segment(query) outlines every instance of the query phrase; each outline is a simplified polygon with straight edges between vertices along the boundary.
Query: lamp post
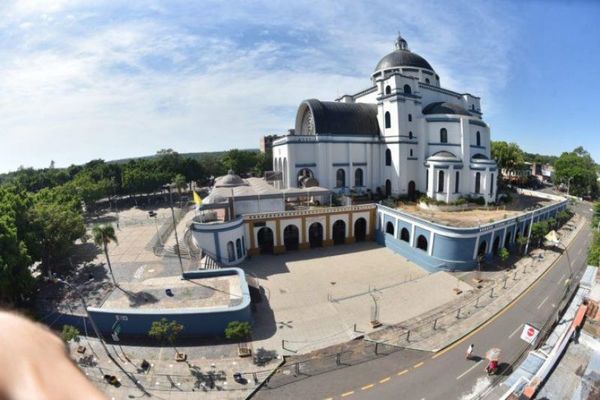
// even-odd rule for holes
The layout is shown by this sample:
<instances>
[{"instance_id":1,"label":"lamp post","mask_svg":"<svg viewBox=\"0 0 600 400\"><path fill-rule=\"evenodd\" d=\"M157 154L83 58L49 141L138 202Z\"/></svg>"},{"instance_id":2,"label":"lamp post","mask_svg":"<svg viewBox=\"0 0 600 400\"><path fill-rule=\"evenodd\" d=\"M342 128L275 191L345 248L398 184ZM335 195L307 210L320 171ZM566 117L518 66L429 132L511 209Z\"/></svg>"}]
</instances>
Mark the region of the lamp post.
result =
<instances>
[{"instance_id":1,"label":"lamp post","mask_svg":"<svg viewBox=\"0 0 600 400\"><path fill-rule=\"evenodd\" d=\"M176 220L174 212L172 197L172 194L171 185L165 185L164 187L168 189L169 195L169 205L171 210L172 216L174 233L176 242L176 246L177 250L176 250L180 266L182 277L183 279L184 275L184 272L182 260L180 250L179 239L178 241L177 227Z\"/></svg>"},{"instance_id":2,"label":"lamp post","mask_svg":"<svg viewBox=\"0 0 600 400\"><path fill-rule=\"evenodd\" d=\"M89 319L90 323L104 350L108 356L112 359L112 357L107 348L105 344L102 336L98 328L93 319L89 313L85 299L83 295L75 286L64 280L55 276L51 276L51 280L54 282L62 283L70 289L74 291L80 299L81 301L87 317Z\"/></svg>"}]
</instances>

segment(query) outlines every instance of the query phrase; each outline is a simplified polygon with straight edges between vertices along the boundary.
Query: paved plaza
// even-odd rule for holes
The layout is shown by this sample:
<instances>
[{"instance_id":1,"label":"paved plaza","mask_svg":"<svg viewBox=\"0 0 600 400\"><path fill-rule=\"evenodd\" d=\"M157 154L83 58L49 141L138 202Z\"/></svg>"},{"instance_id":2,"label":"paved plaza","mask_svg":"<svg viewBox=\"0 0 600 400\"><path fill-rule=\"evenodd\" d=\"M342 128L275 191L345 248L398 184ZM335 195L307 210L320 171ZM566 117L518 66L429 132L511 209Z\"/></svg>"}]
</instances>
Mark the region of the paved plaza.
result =
<instances>
[{"instance_id":1,"label":"paved plaza","mask_svg":"<svg viewBox=\"0 0 600 400\"><path fill-rule=\"evenodd\" d=\"M364 243L303 251L274 256L268 255L259 256L243 264L243 269L258 280L264 291L265 299L259 304L255 315L254 346L289 354L302 353L351 340L362 332L372 330L371 321L377 320L384 324L396 324L438 307L459 297L454 289L459 287L464 295L472 287L444 272L430 274L412 262L373 242ZM281 348L284 340L285 349Z\"/></svg>"}]
</instances>

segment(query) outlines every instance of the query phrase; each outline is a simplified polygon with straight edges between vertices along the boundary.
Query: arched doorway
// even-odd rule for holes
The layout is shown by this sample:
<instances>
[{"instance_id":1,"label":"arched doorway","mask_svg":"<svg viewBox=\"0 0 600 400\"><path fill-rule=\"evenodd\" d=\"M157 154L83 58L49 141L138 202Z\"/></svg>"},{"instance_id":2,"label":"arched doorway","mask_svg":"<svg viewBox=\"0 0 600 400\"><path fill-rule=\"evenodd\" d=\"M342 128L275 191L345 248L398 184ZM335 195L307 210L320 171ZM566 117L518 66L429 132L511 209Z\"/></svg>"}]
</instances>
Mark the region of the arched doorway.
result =
<instances>
[{"instance_id":1,"label":"arched doorway","mask_svg":"<svg viewBox=\"0 0 600 400\"><path fill-rule=\"evenodd\" d=\"M360 218L355 221L354 226L354 232L355 240L358 241L365 241L366 239L366 222L365 218Z\"/></svg>"},{"instance_id":2,"label":"arched doorway","mask_svg":"<svg viewBox=\"0 0 600 400\"><path fill-rule=\"evenodd\" d=\"M416 185L414 181L410 181L408 185L408 195L410 200L412 201L416 200Z\"/></svg>"},{"instance_id":3,"label":"arched doorway","mask_svg":"<svg viewBox=\"0 0 600 400\"><path fill-rule=\"evenodd\" d=\"M261 227L257 233L258 245L261 254L268 254L273 253L274 241L273 231L267 227Z\"/></svg>"},{"instance_id":4,"label":"arched doorway","mask_svg":"<svg viewBox=\"0 0 600 400\"><path fill-rule=\"evenodd\" d=\"M487 243L484 239L479 245L477 253L478 258L480 257L484 257L487 251Z\"/></svg>"},{"instance_id":5,"label":"arched doorway","mask_svg":"<svg viewBox=\"0 0 600 400\"><path fill-rule=\"evenodd\" d=\"M492 248L493 255L496 256L498 255L500 243L500 238L498 235L494 240Z\"/></svg>"},{"instance_id":6,"label":"arched doorway","mask_svg":"<svg viewBox=\"0 0 600 400\"><path fill-rule=\"evenodd\" d=\"M394 225L393 223L388 221L386 224L386 233L392 235L393 237L394 233Z\"/></svg>"},{"instance_id":7,"label":"arched doorway","mask_svg":"<svg viewBox=\"0 0 600 400\"><path fill-rule=\"evenodd\" d=\"M428 242L424 235L419 235L417 239L417 248L422 249L420 250L427 251L428 249Z\"/></svg>"},{"instance_id":8,"label":"arched doorway","mask_svg":"<svg viewBox=\"0 0 600 400\"><path fill-rule=\"evenodd\" d=\"M401 240L407 242L407 244L410 240L410 234L407 228L402 228L400 238Z\"/></svg>"},{"instance_id":9,"label":"arched doorway","mask_svg":"<svg viewBox=\"0 0 600 400\"><path fill-rule=\"evenodd\" d=\"M323 227L319 222L315 222L309 226L309 243L311 248L320 247L322 247L323 241Z\"/></svg>"},{"instance_id":10,"label":"arched doorway","mask_svg":"<svg viewBox=\"0 0 600 400\"><path fill-rule=\"evenodd\" d=\"M333 244L336 245L343 244L345 243L346 231L346 226L345 222L341 220L337 220L333 225L332 230L332 234Z\"/></svg>"},{"instance_id":11,"label":"arched doorway","mask_svg":"<svg viewBox=\"0 0 600 400\"><path fill-rule=\"evenodd\" d=\"M298 228L294 225L289 225L285 227L283 234L284 238L284 244L287 251L291 251L299 249L299 232Z\"/></svg>"},{"instance_id":12,"label":"arched doorway","mask_svg":"<svg viewBox=\"0 0 600 400\"><path fill-rule=\"evenodd\" d=\"M345 170L341 168L336 171L336 187L338 188L342 188L346 186L345 181Z\"/></svg>"},{"instance_id":13,"label":"arched doorway","mask_svg":"<svg viewBox=\"0 0 600 400\"><path fill-rule=\"evenodd\" d=\"M391 196L392 192L392 187L391 182L388 178L385 183L385 193L386 197L387 197Z\"/></svg>"}]
</instances>

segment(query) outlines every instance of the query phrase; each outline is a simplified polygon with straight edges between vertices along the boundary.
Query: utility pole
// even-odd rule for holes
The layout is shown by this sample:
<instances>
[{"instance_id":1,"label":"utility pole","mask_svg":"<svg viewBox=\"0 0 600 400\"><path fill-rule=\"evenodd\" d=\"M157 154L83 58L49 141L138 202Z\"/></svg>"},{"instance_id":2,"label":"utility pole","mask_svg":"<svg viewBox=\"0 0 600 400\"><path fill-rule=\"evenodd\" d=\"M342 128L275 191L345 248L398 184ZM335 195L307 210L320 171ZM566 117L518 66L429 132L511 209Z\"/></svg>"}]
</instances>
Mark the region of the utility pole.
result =
<instances>
[{"instance_id":1,"label":"utility pole","mask_svg":"<svg viewBox=\"0 0 600 400\"><path fill-rule=\"evenodd\" d=\"M166 185L164 186L168 189L169 195L169 203L172 215L174 233L175 237L177 250L177 254L180 266L182 277L183 279L184 277L184 272L182 260L180 250L180 246L178 238L177 229L176 219L175 217L172 198L172 194L171 185Z\"/></svg>"},{"instance_id":2,"label":"utility pole","mask_svg":"<svg viewBox=\"0 0 600 400\"><path fill-rule=\"evenodd\" d=\"M64 284L70 289L74 291L80 299L81 301L87 317L94 331L107 355L112 358L112 357L107 348L104 342L104 340L98 328L93 319L89 313L85 299L82 293L73 285L66 281L55 276L52 276L51 279L52 281Z\"/></svg>"}]
</instances>

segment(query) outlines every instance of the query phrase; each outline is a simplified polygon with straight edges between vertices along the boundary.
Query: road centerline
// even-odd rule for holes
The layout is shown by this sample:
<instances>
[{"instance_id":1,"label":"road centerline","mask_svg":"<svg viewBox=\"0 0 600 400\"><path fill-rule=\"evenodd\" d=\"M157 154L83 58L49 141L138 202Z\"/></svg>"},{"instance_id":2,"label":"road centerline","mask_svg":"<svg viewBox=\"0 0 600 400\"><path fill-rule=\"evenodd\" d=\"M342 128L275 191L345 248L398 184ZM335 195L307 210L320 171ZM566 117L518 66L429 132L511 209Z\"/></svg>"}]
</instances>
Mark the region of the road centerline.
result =
<instances>
[{"instance_id":1,"label":"road centerline","mask_svg":"<svg viewBox=\"0 0 600 400\"><path fill-rule=\"evenodd\" d=\"M417 364L412 367L415 368L415 369L421 367L424 363L425 362L421 362Z\"/></svg>"},{"instance_id":2,"label":"road centerline","mask_svg":"<svg viewBox=\"0 0 600 400\"><path fill-rule=\"evenodd\" d=\"M480 364L483 362L483 359L482 359L468 369L456 378L456 380L460 380L463 377L470 372Z\"/></svg>"},{"instance_id":3,"label":"road centerline","mask_svg":"<svg viewBox=\"0 0 600 400\"><path fill-rule=\"evenodd\" d=\"M368 384L370 385L366 385L362 387L361 386L361 390L367 390L375 386L375 384Z\"/></svg>"},{"instance_id":4,"label":"road centerline","mask_svg":"<svg viewBox=\"0 0 600 400\"><path fill-rule=\"evenodd\" d=\"M513 337L522 327L522 324L518 326L517 327L508 337L509 339Z\"/></svg>"},{"instance_id":5,"label":"road centerline","mask_svg":"<svg viewBox=\"0 0 600 400\"><path fill-rule=\"evenodd\" d=\"M548 300L549 296L546 296L538 306L537 309L539 310L547 300Z\"/></svg>"}]
</instances>

